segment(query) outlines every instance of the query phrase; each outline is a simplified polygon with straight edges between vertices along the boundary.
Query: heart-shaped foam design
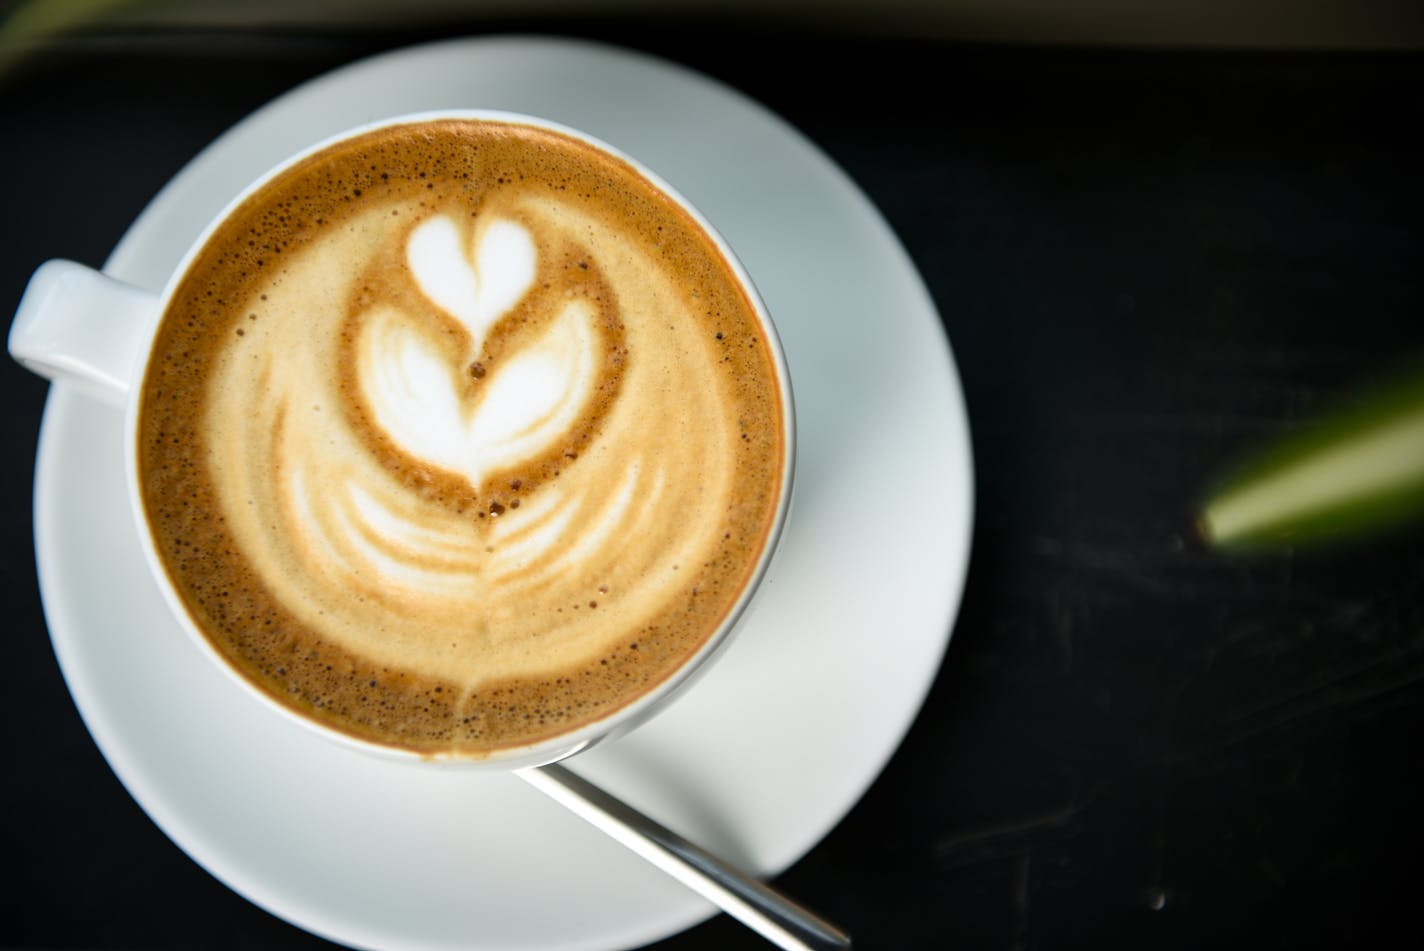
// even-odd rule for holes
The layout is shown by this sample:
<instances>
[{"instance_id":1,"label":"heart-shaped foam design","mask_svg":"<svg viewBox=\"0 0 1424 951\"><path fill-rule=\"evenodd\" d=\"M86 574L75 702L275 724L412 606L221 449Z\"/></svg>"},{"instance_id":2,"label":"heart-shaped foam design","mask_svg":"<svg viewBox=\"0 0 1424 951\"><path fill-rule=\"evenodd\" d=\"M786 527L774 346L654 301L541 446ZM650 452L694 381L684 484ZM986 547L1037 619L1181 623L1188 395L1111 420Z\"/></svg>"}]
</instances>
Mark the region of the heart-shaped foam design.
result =
<instances>
[{"instance_id":1,"label":"heart-shaped foam design","mask_svg":"<svg viewBox=\"0 0 1424 951\"><path fill-rule=\"evenodd\" d=\"M466 358L454 365L401 310L386 304L366 313L357 350L358 369L364 397L377 423L397 445L416 458L466 478L476 488L490 474L547 451L576 421L594 387L596 371L592 317L586 304L569 301L540 338L506 358L481 381L474 401L468 396L467 367L476 359L488 330L515 306L533 284L537 264L535 244L523 226L508 220L493 220L475 232L469 254L463 246L457 225L449 218L437 215L414 229L405 250L410 270L426 299L463 325L470 335Z\"/></svg>"},{"instance_id":2,"label":"heart-shaped foam design","mask_svg":"<svg viewBox=\"0 0 1424 951\"><path fill-rule=\"evenodd\" d=\"M426 220L412 231L406 247L406 260L423 294L466 327L471 336L471 350L478 352L488 329L522 297L534 280L537 258L535 244L526 229L511 220L495 219L476 232L472 263L462 244L458 226L449 216L439 215Z\"/></svg>"}]
</instances>

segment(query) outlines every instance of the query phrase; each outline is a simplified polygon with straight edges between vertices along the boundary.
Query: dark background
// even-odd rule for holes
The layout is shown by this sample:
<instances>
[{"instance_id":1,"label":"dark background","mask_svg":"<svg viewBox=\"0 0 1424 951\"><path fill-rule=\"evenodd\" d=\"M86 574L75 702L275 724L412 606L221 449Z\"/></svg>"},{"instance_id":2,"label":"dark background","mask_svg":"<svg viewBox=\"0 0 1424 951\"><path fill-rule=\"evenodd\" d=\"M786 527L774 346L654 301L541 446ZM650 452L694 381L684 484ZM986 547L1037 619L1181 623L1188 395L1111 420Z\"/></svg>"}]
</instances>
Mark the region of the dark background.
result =
<instances>
[{"instance_id":1,"label":"dark background","mask_svg":"<svg viewBox=\"0 0 1424 951\"><path fill-rule=\"evenodd\" d=\"M737 87L779 113L831 154L883 211L926 280L952 342L970 412L978 493L971 571L952 643L926 706L891 764L849 816L775 884L850 929L860 948L1339 948L1417 930L1417 851L1424 839L1416 752L1424 722L1424 528L1414 525L1345 545L1234 558L1203 549L1191 527L1202 490L1239 458L1424 356L1423 55L1405 50L1192 49L990 44L705 15L690 20L638 16L422 25L421 29L93 29L47 45L0 76L0 310L13 307L33 266L54 255L98 264L161 185L220 131L301 81L375 51L454 34L534 31L599 39L679 61ZM49 647L35 580L30 517L33 454L47 385L5 360L0 366L5 483L3 574L8 639L0 689L7 726L0 847L11 880L0 892L0 945L69 948L314 948L324 943L246 903L185 857L129 799L82 728ZM762 946L725 915L659 945L671 950Z\"/></svg>"}]
</instances>

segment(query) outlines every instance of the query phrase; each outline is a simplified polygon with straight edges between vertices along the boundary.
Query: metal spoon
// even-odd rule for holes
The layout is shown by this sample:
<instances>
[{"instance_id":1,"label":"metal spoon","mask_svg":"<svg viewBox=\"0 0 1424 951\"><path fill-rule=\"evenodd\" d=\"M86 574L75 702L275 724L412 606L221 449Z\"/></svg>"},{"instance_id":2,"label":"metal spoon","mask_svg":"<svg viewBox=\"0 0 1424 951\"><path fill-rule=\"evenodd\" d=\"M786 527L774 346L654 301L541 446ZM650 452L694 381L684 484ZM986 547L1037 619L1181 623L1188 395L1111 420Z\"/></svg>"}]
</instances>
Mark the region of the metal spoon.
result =
<instances>
[{"instance_id":1,"label":"metal spoon","mask_svg":"<svg viewBox=\"0 0 1424 951\"><path fill-rule=\"evenodd\" d=\"M704 897L786 951L826 951L851 948L850 935L755 879L744 871L712 855L560 765L518 770L521 778Z\"/></svg>"}]
</instances>

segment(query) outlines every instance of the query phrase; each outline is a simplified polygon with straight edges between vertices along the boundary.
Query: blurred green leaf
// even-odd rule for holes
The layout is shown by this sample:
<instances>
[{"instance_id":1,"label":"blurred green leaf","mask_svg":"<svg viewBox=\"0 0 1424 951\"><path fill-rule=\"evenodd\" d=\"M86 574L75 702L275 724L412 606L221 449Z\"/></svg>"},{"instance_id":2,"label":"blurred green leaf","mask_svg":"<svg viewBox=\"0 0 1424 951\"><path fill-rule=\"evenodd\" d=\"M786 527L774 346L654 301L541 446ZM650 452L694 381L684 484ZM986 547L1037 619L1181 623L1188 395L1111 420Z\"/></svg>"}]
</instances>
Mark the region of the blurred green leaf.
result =
<instances>
[{"instance_id":1,"label":"blurred green leaf","mask_svg":"<svg viewBox=\"0 0 1424 951\"><path fill-rule=\"evenodd\" d=\"M1288 547L1351 538L1396 527L1424 515L1424 367L1415 367L1400 378L1362 393L1346 408L1327 416L1253 455L1209 492L1199 514L1199 528L1206 543L1223 550L1256 550Z\"/></svg>"},{"instance_id":2,"label":"blurred green leaf","mask_svg":"<svg viewBox=\"0 0 1424 951\"><path fill-rule=\"evenodd\" d=\"M112 22L117 16L135 10L175 4L165 4L160 0L30 0L16 4L0 24L0 78L30 55L43 49L69 34Z\"/></svg>"}]
</instances>

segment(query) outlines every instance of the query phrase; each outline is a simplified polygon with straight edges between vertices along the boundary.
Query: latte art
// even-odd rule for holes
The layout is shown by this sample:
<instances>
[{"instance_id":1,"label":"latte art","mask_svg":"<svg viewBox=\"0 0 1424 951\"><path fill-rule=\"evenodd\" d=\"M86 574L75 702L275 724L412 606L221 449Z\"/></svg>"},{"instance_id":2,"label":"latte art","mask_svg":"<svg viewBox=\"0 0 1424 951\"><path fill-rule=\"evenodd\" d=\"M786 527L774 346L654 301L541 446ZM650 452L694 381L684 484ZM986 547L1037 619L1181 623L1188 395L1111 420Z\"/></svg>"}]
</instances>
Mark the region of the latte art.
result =
<instances>
[{"instance_id":1,"label":"latte art","mask_svg":"<svg viewBox=\"0 0 1424 951\"><path fill-rule=\"evenodd\" d=\"M456 223L444 215L422 222L408 237L406 258L428 312L438 309L457 319L469 335L461 357L451 364L447 351L418 326L418 314L379 305L358 316L356 368L359 385L376 425L396 444L419 458L466 477L473 487L482 484L485 474L513 466L554 446L570 429L591 397L600 358L589 302L577 299L562 302L538 341L514 353L486 378L482 346L486 330L527 292L535 277L535 247L524 227L506 220L491 221L475 239L478 274L465 262ZM484 382L471 385L470 375Z\"/></svg>"},{"instance_id":2,"label":"latte art","mask_svg":"<svg viewBox=\"0 0 1424 951\"><path fill-rule=\"evenodd\" d=\"M485 211L465 233L444 210L410 225L377 204L311 253L295 255L282 277L260 284L250 326L216 366L207 414L212 468L229 531L264 582L303 622L359 655L476 687L489 677L548 675L572 662L588 663L655 610L674 565L698 563L726 530L726 514L701 502L725 496L734 477L733 435L716 424L721 388L714 348L698 342L691 317L674 309L677 291L643 259L610 260L603 266L567 233L592 236L606 258L618 239L570 207L519 208L546 247L569 247L576 254L538 254L529 227ZM312 296L335 256L348 261L364 249L373 260L353 284ZM484 341L503 321L514 322L496 356ZM676 401L651 396L676 381ZM521 310L536 280L547 290ZM686 335L679 346L642 338ZM271 356L254 375L252 352ZM389 632L413 624L420 629L393 639ZM574 258L575 281L560 276ZM680 438L696 426L700 438Z\"/></svg>"},{"instance_id":3,"label":"latte art","mask_svg":"<svg viewBox=\"0 0 1424 951\"><path fill-rule=\"evenodd\" d=\"M755 311L714 244L681 209L617 159L553 132L496 123L447 122L380 131L304 162L264 188L226 224L191 268L163 323L143 394L140 453L146 503L158 548L197 625L260 688L349 733L414 750L478 754L561 732L624 705L659 683L716 630L746 584L776 513L785 443L776 374Z\"/></svg>"}]
</instances>

